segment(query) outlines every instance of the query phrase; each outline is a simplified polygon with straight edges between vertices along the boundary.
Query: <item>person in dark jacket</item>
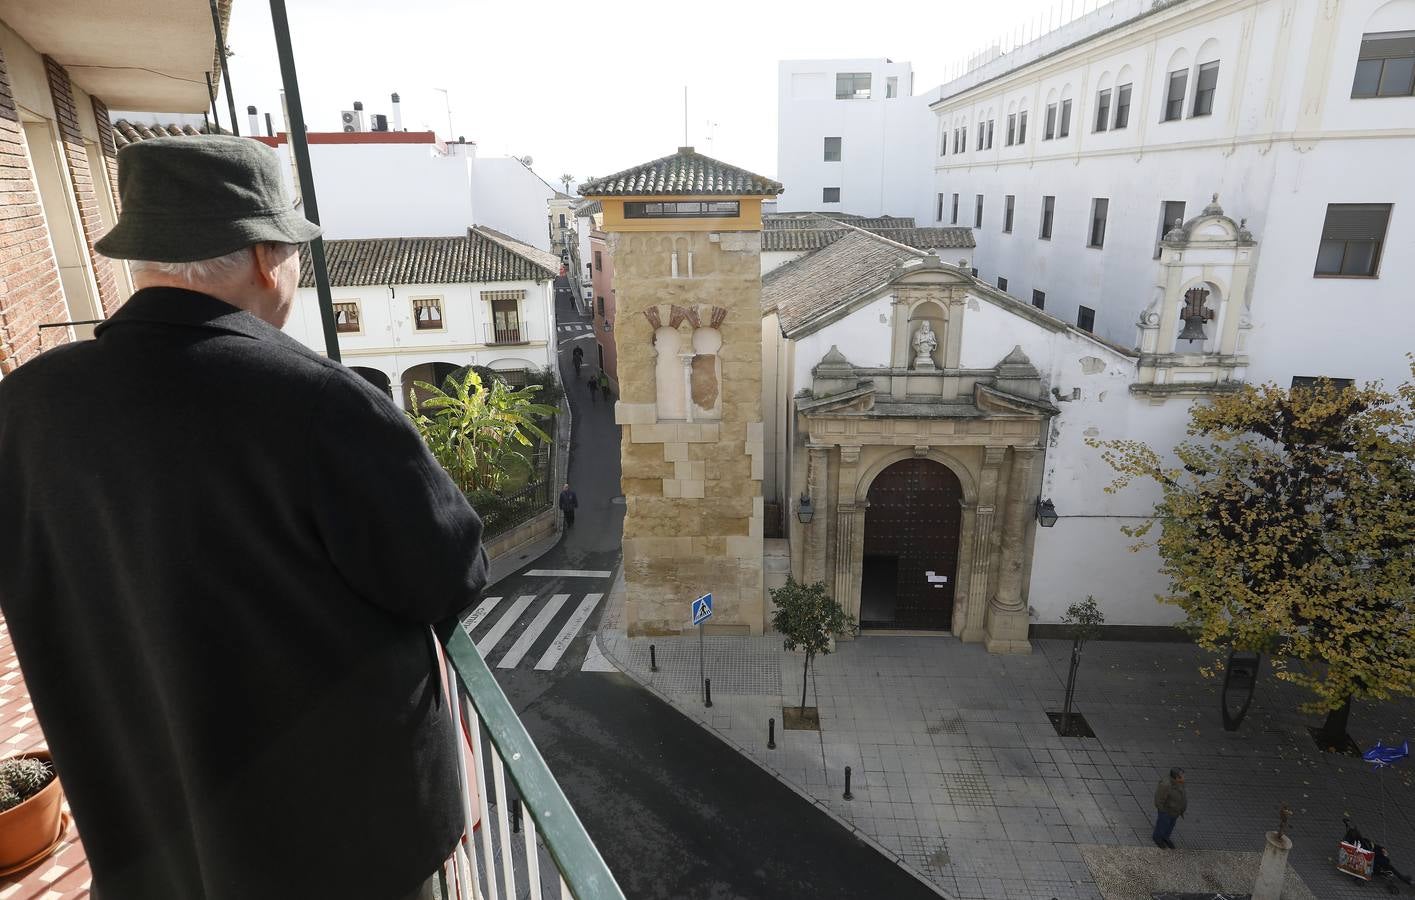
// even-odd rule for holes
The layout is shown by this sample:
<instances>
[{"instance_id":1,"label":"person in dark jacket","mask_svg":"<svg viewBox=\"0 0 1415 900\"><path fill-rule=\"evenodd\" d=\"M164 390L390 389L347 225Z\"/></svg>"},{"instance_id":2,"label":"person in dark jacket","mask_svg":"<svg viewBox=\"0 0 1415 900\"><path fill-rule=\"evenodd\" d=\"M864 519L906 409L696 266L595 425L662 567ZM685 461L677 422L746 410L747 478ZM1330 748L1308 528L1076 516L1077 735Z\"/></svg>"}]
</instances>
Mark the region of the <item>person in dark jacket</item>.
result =
<instances>
[{"instance_id":1,"label":"person in dark jacket","mask_svg":"<svg viewBox=\"0 0 1415 900\"><path fill-rule=\"evenodd\" d=\"M597 375L591 375L587 382L588 389L593 403L597 403L599 388L599 381Z\"/></svg>"},{"instance_id":2,"label":"person in dark jacket","mask_svg":"<svg viewBox=\"0 0 1415 900\"><path fill-rule=\"evenodd\" d=\"M558 505L564 516L566 527L573 526L575 519L575 511L578 505L577 496L567 481L559 495Z\"/></svg>"},{"instance_id":3,"label":"person in dark jacket","mask_svg":"<svg viewBox=\"0 0 1415 900\"><path fill-rule=\"evenodd\" d=\"M480 520L398 409L366 380L282 334L299 278L298 246L319 232L290 205L275 152L250 139L207 136L153 139L128 145L118 154L122 216L97 250L130 261L137 292L85 342L58 347L21 366L0 385L0 602L31 698L88 854L95 897L101 900L236 900L329 897L381 900L437 897L441 871L464 831L453 718L439 676L435 630L475 600L487 577Z\"/></svg>"},{"instance_id":4,"label":"person in dark jacket","mask_svg":"<svg viewBox=\"0 0 1415 900\"><path fill-rule=\"evenodd\" d=\"M1170 838L1178 818L1184 815L1187 809L1187 797L1183 768L1171 768L1168 778L1161 780L1155 792L1155 804L1157 816L1152 838L1155 844L1163 849L1176 849Z\"/></svg>"}]
</instances>

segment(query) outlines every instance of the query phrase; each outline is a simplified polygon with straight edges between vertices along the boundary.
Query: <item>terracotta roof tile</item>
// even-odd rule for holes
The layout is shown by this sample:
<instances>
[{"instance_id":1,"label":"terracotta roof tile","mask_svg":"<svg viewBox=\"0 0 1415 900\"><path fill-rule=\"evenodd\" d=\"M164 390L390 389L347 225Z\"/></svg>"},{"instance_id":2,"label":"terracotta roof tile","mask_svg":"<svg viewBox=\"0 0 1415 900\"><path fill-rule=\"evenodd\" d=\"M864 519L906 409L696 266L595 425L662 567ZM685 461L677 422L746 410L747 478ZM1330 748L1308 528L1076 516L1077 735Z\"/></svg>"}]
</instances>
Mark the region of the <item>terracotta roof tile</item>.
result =
<instances>
[{"instance_id":1,"label":"terracotta roof tile","mask_svg":"<svg viewBox=\"0 0 1415 900\"><path fill-rule=\"evenodd\" d=\"M559 263L555 256L478 225L464 236L341 240L324 240L324 246L331 285L339 287L384 284L482 283L504 281L544 281L557 274ZM314 276L307 245L301 248L301 287L314 287Z\"/></svg>"},{"instance_id":2,"label":"terracotta roof tile","mask_svg":"<svg viewBox=\"0 0 1415 900\"><path fill-rule=\"evenodd\" d=\"M775 309L779 316L781 329L788 334L823 314L850 303L870 290L884 283L892 272L905 261L924 257L923 252L895 244L866 232L851 230L826 248L768 273L763 280L762 302L765 310Z\"/></svg>"},{"instance_id":3,"label":"terracotta roof tile","mask_svg":"<svg viewBox=\"0 0 1415 900\"><path fill-rule=\"evenodd\" d=\"M856 227L904 244L921 249L952 248L971 248L975 246L972 230L965 227L916 227L912 217L888 217L868 218L842 214L817 213L813 214L776 214L763 217L762 251L814 251L828 246Z\"/></svg>"},{"instance_id":4,"label":"terracotta roof tile","mask_svg":"<svg viewBox=\"0 0 1415 900\"><path fill-rule=\"evenodd\" d=\"M126 119L119 119L113 124L116 147L120 148L134 142L168 136L198 136L212 132L205 125L200 129L187 125L149 125L131 122ZM229 134L225 129L219 129L214 133Z\"/></svg>"},{"instance_id":5,"label":"terracotta roof tile","mask_svg":"<svg viewBox=\"0 0 1415 900\"><path fill-rule=\"evenodd\" d=\"M581 185L578 192L584 196L775 196L784 189L780 183L700 154L690 147L680 147L678 152Z\"/></svg>"}]
</instances>

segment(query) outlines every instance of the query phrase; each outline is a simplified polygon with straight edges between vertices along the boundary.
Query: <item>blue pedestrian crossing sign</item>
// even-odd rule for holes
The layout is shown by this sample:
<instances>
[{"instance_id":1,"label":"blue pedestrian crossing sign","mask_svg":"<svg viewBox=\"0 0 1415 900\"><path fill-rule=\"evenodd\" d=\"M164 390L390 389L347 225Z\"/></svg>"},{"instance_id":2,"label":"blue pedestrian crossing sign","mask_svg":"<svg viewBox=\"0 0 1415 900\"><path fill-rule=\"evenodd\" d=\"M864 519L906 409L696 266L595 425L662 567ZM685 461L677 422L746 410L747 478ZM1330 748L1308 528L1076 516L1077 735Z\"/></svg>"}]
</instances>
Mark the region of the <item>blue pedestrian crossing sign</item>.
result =
<instances>
[{"instance_id":1,"label":"blue pedestrian crossing sign","mask_svg":"<svg viewBox=\"0 0 1415 900\"><path fill-rule=\"evenodd\" d=\"M692 624L696 625L700 624L713 615L713 595L708 593L692 602Z\"/></svg>"}]
</instances>

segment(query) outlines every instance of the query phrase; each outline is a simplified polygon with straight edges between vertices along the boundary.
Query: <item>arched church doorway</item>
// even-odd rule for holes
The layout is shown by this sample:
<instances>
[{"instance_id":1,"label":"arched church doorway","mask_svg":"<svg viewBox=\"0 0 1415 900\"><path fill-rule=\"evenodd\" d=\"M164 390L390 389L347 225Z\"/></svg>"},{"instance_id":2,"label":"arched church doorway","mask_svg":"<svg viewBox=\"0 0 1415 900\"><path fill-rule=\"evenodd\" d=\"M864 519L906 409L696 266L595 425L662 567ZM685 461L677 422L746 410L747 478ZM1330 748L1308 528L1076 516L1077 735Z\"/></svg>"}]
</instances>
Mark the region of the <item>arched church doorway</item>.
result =
<instances>
[{"instance_id":1,"label":"arched church doorway","mask_svg":"<svg viewBox=\"0 0 1415 900\"><path fill-rule=\"evenodd\" d=\"M962 509L962 487L956 475L944 465L927 459L913 458L894 463L879 473L868 489L864 533L860 625L866 628L950 629L952 620Z\"/></svg>"}]
</instances>

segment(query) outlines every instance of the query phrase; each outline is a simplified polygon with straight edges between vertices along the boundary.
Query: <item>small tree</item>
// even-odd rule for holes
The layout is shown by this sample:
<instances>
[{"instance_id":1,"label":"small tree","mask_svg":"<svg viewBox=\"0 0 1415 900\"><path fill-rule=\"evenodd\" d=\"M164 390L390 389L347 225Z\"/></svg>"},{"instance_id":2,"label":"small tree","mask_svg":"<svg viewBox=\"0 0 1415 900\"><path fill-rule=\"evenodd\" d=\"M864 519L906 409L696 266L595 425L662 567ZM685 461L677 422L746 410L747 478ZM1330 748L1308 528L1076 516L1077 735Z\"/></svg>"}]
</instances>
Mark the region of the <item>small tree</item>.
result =
<instances>
[{"instance_id":1,"label":"small tree","mask_svg":"<svg viewBox=\"0 0 1415 900\"><path fill-rule=\"evenodd\" d=\"M560 175L559 179L564 185L566 194L570 193L571 185L574 180L574 175L567 173Z\"/></svg>"},{"instance_id":2,"label":"small tree","mask_svg":"<svg viewBox=\"0 0 1415 900\"><path fill-rule=\"evenodd\" d=\"M554 415L556 408L534 402L539 386L516 389L498 379L485 386L477 372L469 366L459 379L450 379L440 387L418 381L414 386L432 396L421 401L414 392L411 419L433 454L463 492L494 491L501 487L515 461L511 457L522 457L520 448L533 446L533 439L551 440L535 419Z\"/></svg>"},{"instance_id":3,"label":"small tree","mask_svg":"<svg viewBox=\"0 0 1415 900\"><path fill-rule=\"evenodd\" d=\"M805 710L808 675L814 655L830 653L833 638L857 632L857 624L827 592L822 581L805 586L788 576L786 584L769 592L776 607L772 620L773 628L783 635L785 650L804 650L805 656L801 709Z\"/></svg>"},{"instance_id":4,"label":"small tree","mask_svg":"<svg viewBox=\"0 0 1415 900\"><path fill-rule=\"evenodd\" d=\"M1183 608L1198 643L1205 648L1271 652L1277 677L1308 689L1315 697L1302 709L1329 714L1319 736L1330 747L1344 742L1351 698L1385 699L1415 693L1415 433L1415 385L1407 381L1394 396L1375 386L1338 388L1325 379L1312 388L1247 387L1191 408L1190 440L1176 447L1179 466L1167 465L1156 452L1138 441L1093 442L1118 474L1112 493L1134 478L1156 482L1162 494L1154 512L1163 529L1156 542L1171 588L1160 600ZM1143 538L1150 524L1127 532Z\"/></svg>"},{"instance_id":5,"label":"small tree","mask_svg":"<svg viewBox=\"0 0 1415 900\"><path fill-rule=\"evenodd\" d=\"M1063 736L1069 735L1075 686L1083 648L1086 642L1099 636L1101 627L1104 623L1104 616L1093 597L1088 595L1086 599L1072 604L1068 607L1062 619L1063 624L1069 626L1073 644L1060 731Z\"/></svg>"}]
</instances>

